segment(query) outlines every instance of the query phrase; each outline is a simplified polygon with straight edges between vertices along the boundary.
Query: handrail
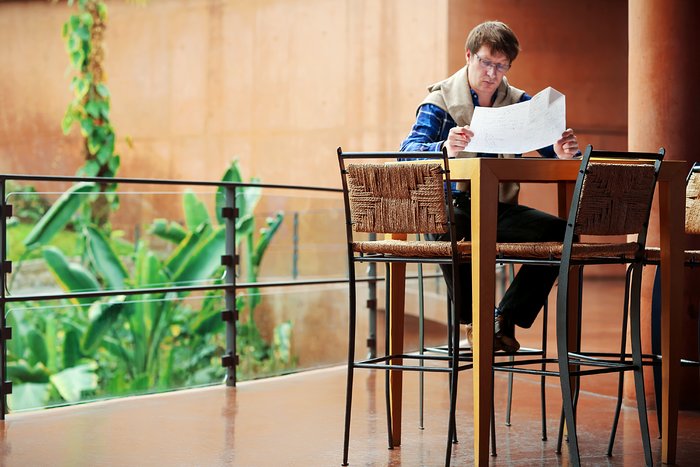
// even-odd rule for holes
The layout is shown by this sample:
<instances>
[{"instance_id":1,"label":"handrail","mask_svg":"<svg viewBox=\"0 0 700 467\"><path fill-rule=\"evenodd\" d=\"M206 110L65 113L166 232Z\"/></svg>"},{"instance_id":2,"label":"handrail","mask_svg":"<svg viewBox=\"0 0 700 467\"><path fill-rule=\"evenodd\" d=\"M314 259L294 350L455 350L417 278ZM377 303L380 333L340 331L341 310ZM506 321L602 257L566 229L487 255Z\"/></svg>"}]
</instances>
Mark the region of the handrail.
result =
<instances>
[{"instance_id":1,"label":"handrail","mask_svg":"<svg viewBox=\"0 0 700 467\"><path fill-rule=\"evenodd\" d=\"M210 284L212 285L192 286L147 287L128 289L120 289L67 293L20 295L5 296L4 303L12 303L36 300L47 300L81 298L104 297L136 295L172 292L176 291L181 292L216 290L226 290L234 287L229 284ZM338 279L318 279L283 281L255 282L236 283L235 288L240 289L297 286L340 284L349 283L348 278ZM357 278L355 282L383 282L386 278L380 277ZM437 274L422 275L422 278L439 278L443 275ZM420 279L419 275L408 275L405 279Z\"/></svg>"},{"instance_id":2,"label":"handrail","mask_svg":"<svg viewBox=\"0 0 700 467\"><path fill-rule=\"evenodd\" d=\"M311 186L260 183L217 181L189 180L158 179L138 178L129 178L117 177L113 178L105 177L52 176L23 174L0 174L0 181L7 180L42 181L94 182L108 184L120 183L141 184L170 185L210 186L223 187L251 187L268 188L293 189L342 193L342 189L338 188ZM3 189L3 199L5 194Z\"/></svg>"}]
</instances>

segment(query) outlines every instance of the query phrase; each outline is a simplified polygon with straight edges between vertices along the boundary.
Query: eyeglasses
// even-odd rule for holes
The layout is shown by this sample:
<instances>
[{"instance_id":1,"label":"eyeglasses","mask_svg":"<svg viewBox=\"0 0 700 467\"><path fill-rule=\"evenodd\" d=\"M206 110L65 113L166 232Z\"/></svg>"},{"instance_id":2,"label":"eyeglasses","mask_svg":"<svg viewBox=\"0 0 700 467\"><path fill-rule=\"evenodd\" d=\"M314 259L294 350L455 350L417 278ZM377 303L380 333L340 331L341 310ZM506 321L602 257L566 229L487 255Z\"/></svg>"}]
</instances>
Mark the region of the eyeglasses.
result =
<instances>
[{"instance_id":1,"label":"eyeglasses","mask_svg":"<svg viewBox=\"0 0 700 467\"><path fill-rule=\"evenodd\" d=\"M482 69L492 69L496 72L501 74L505 74L509 70L511 66L510 64L505 64L495 63L489 60L483 59L476 53L473 54L477 59Z\"/></svg>"}]
</instances>

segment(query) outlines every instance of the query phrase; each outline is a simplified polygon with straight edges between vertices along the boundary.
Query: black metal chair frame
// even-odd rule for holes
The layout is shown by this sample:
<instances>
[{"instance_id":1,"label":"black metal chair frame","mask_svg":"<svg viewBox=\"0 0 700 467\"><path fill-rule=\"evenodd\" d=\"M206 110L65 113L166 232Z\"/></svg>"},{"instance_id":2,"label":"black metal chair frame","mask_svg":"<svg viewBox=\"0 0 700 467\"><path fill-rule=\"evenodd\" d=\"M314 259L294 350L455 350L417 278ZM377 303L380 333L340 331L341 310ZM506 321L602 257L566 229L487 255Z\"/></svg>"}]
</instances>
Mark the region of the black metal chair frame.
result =
<instances>
[{"instance_id":1,"label":"black metal chair frame","mask_svg":"<svg viewBox=\"0 0 700 467\"><path fill-rule=\"evenodd\" d=\"M390 274L389 265L393 263L416 263L451 264L456 272L453 277L455 284L459 284L458 267L463 261L458 251L455 229L449 164L446 152L396 153L345 153L339 147L337 152L342 182L345 208L349 286L349 312L348 365L343 454L342 466L348 464L354 369L359 368L385 370L386 403L388 443L390 449L394 447L390 404L389 381L390 371L444 372L450 374L450 407L448 419L448 432L445 465L450 466L452 442L455 438L456 426L455 415L459 372L472 368L471 359L452 351L459 343L459 324L451 326L447 354L433 353L428 354L406 353L395 355L390 354L388 321L390 309L387 296L387 317L385 355L355 361L356 309L357 305L355 264L360 263L385 263L387 273L386 284L389 284ZM349 199L346 160L365 160L390 159L395 160L400 157L405 158L430 159L442 164L442 172L445 189L443 192L447 221L446 227L450 234L451 257L439 257L429 258L417 256L400 256L381 254L358 254L353 249L353 225ZM455 302L449 313L451 322L459 323L456 314L460 304L459 287L455 287ZM404 365L403 360L418 362L413 365ZM403 364L391 364L397 360L401 360ZM433 232L414 232L418 233L435 233Z\"/></svg>"},{"instance_id":2,"label":"black metal chair frame","mask_svg":"<svg viewBox=\"0 0 700 467\"><path fill-rule=\"evenodd\" d=\"M641 279L645 242L653 191L649 199L649 210L643 227L637 236L638 249L634 256L577 258L572 256L572 250L576 236L575 232L577 215L584 180L591 159L598 157L609 159L644 159L653 161L655 182L665 152L662 147L658 154L594 151L589 144L582 159L580 172L575 186L572 205L570 210L561 258L533 259L532 263L558 266L560 271L557 298L556 326L558 358L554 359L547 358L494 363L494 367L506 371L559 377L562 394L564 415L568 432L569 451L572 464L580 466L580 459L575 419L575 409L578 392L572 383L577 384L579 376L616 372L633 371L635 375L635 384L642 441L647 465L652 464L644 390L639 316ZM584 265L628 263L631 277L630 311L632 362L618 355L577 351L570 351L568 315L570 271L578 268L578 282L582 280L582 269ZM520 367L544 363L558 363L558 371L546 371ZM582 286L578 298L578 322L581 323ZM575 344L575 349L580 349L580 324ZM560 453L562 425L557 449Z\"/></svg>"}]
</instances>

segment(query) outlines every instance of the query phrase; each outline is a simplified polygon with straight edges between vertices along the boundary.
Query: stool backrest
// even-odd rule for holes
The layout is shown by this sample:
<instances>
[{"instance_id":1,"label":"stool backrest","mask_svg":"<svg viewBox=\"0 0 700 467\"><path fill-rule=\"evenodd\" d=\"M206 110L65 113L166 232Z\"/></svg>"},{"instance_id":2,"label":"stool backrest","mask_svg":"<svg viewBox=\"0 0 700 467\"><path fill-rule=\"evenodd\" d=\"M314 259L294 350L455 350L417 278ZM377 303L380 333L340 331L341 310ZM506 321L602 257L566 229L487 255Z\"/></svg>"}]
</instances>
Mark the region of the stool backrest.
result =
<instances>
[{"instance_id":1,"label":"stool backrest","mask_svg":"<svg viewBox=\"0 0 700 467\"><path fill-rule=\"evenodd\" d=\"M652 202L658 175L665 152L662 147L658 153L625 152L615 151L595 151L589 144L582 158L579 174L574 191L564 242L564 257L569 256L574 238L579 235L611 236L636 234L639 247L644 248Z\"/></svg>"},{"instance_id":2,"label":"stool backrest","mask_svg":"<svg viewBox=\"0 0 700 467\"><path fill-rule=\"evenodd\" d=\"M348 194L353 230L357 232L382 233L446 233L447 219L445 205L444 179L442 166L437 163L352 163L347 166L347 178Z\"/></svg>"},{"instance_id":3,"label":"stool backrest","mask_svg":"<svg viewBox=\"0 0 700 467\"><path fill-rule=\"evenodd\" d=\"M622 164L590 162L584 175L583 183L575 227L575 234L604 235L638 234L647 221L656 182L655 166L648 164Z\"/></svg>"}]
</instances>

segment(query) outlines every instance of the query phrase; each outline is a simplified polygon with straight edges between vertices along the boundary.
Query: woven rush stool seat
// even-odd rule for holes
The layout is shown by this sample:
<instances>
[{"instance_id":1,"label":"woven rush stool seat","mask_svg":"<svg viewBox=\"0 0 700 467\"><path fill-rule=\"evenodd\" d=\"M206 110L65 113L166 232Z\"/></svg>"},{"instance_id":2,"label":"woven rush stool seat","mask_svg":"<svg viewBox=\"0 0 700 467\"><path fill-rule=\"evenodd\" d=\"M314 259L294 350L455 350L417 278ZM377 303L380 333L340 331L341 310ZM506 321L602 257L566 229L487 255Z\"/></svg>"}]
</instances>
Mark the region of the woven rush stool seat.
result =
<instances>
[{"instance_id":1,"label":"woven rush stool seat","mask_svg":"<svg viewBox=\"0 0 700 467\"><path fill-rule=\"evenodd\" d=\"M353 242L352 247L355 252L366 254L381 254L408 257L424 257L439 256L448 257L452 254L449 242L431 241L376 240L378 241L367 241ZM536 259L561 258L563 248L563 244L558 242L542 242L538 243L496 243L497 256L505 258L512 257ZM639 250L638 244L633 242L625 243L575 243L572 248L572 256L575 260L590 257L602 258L604 257L632 259ZM460 255L466 258L471 255L472 246L471 242L461 241L456 244ZM700 251L688 252L688 258L700 258ZM652 254L659 254L659 250L647 249Z\"/></svg>"},{"instance_id":2,"label":"woven rush stool seat","mask_svg":"<svg viewBox=\"0 0 700 467\"><path fill-rule=\"evenodd\" d=\"M353 251L364 254L379 254L406 257L449 257L452 253L450 242L438 241L421 241L377 240L375 241L357 241L352 243ZM532 259L538 259L561 258L563 248L563 244L559 242L543 242L537 243L527 242L525 243L496 243L496 252L500 259L512 257ZM601 258L605 257L633 259L639 250L639 246L635 241L625 243L575 243L572 247L572 256L575 260L590 257ZM457 241L457 248L460 255L465 258L471 256L472 244L468 241ZM651 257L656 254L656 259L660 258L658 249L648 248L647 255ZM687 258L700 258L700 251L687 252Z\"/></svg>"},{"instance_id":3,"label":"woven rush stool seat","mask_svg":"<svg viewBox=\"0 0 700 467\"><path fill-rule=\"evenodd\" d=\"M365 254L377 254L390 255L404 257L450 257L452 254L452 247L450 242L442 241L411 241L389 240L379 240L375 241L361 241L352 243L352 248L354 252ZM456 243L458 251L461 256L466 257L471 256L471 242L460 241Z\"/></svg>"},{"instance_id":4,"label":"woven rush stool seat","mask_svg":"<svg viewBox=\"0 0 700 467\"><path fill-rule=\"evenodd\" d=\"M639 245L635 242L628 242L626 243L574 243L572 246L571 255L573 259L598 258L610 257L611 258L624 258L633 259L639 250ZM506 257L513 257L535 259L561 258L563 249L563 243L557 242L541 242L539 243L497 243L496 247L498 255Z\"/></svg>"}]
</instances>

